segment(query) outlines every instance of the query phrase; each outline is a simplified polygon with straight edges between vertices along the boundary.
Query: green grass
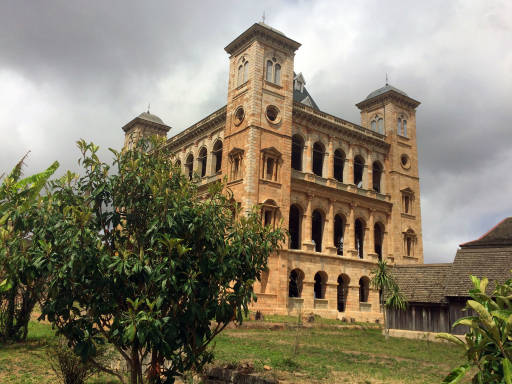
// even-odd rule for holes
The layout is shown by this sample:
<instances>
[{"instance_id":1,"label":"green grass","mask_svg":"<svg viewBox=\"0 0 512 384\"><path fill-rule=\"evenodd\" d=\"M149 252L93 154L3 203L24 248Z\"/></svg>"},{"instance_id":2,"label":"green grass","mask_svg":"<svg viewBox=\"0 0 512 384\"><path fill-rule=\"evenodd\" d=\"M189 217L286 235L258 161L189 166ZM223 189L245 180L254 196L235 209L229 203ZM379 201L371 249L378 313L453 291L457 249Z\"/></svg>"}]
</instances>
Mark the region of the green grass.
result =
<instances>
[{"instance_id":1,"label":"green grass","mask_svg":"<svg viewBox=\"0 0 512 384\"><path fill-rule=\"evenodd\" d=\"M345 383L370 384L385 383L440 383L447 373L463 361L462 350L449 344L424 341L393 338L385 340L380 329L364 327L348 327L342 328L330 326L325 318L314 322L325 325L319 327L295 329L291 327L276 329L231 328L226 330L215 339L215 364L251 362L256 370L263 371L265 365L271 366L273 374L289 383ZM55 341L55 335L50 325L34 322L30 322L28 342L17 344L0 344L0 383L47 384L56 382L55 376L51 370L46 353L51 343ZM117 382L108 376L97 376L89 380L88 384L112 383ZM276 322L280 320L293 324L297 323L297 318L270 316L265 320Z\"/></svg>"}]
</instances>

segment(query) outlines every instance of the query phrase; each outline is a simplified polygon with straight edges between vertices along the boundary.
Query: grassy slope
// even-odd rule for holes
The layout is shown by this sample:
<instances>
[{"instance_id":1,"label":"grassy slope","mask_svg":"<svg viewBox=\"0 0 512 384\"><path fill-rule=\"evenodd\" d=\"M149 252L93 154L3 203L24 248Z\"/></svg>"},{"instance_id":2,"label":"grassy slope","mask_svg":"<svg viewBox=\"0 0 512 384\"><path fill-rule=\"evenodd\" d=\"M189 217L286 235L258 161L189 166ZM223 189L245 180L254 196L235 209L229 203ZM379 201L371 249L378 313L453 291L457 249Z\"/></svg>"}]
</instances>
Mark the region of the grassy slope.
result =
<instances>
[{"instance_id":1,"label":"grassy slope","mask_svg":"<svg viewBox=\"0 0 512 384\"><path fill-rule=\"evenodd\" d=\"M279 378L289 383L391 383L440 383L448 371L462 361L461 350L447 344L391 338L386 341L378 329L336 328L325 324L321 327L302 328L298 331L292 328L275 330L238 328L225 330L215 341L216 363L231 363L252 361L256 369L263 369L263 365L269 365ZM47 355L48 344L54 339L54 334L49 325L31 322L27 344L0 345L0 383L55 383L55 377L49 366ZM103 376L90 379L88 383L106 383L115 381ZM291 319L278 319L284 322ZM298 352L294 354L296 344Z\"/></svg>"}]
</instances>

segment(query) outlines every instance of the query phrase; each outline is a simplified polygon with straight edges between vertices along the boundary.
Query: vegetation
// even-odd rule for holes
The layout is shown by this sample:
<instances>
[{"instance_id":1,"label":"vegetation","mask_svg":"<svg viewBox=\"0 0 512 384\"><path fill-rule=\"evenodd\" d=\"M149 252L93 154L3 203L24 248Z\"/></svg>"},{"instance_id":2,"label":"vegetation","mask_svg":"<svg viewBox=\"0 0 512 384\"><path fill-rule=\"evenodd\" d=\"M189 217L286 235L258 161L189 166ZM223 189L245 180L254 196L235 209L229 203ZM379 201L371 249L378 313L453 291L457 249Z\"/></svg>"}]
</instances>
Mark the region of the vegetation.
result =
<instances>
[{"instance_id":1,"label":"vegetation","mask_svg":"<svg viewBox=\"0 0 512 384\"><path fill-rule=\"evenodd\" d=\"M432 384L440 383L453 366L461 364L464 360L459 347L445 343L436 343L420 340L392 338L386 341L379 328L371 328L347 324L342 328L315 321L314 328L301 328L300 348L295 356L293 352L296 334L295 329L284 324L277 330L274 324L262 329L251 329L253 322L247 321L243 327L226 329L216 337L212 345L216 365L240 365L251 364L258 372L267 372L276 376L284 382L300 384L330 383L378 384L382 383L403 384L415 383ZM56 377L50 367L46 352L56 340L49 324L30 322L27 342L22 344L0 345L0 383L51 384L56 383ZM108 376L98 374L87 380L88 384L119 383ZM271 371L265 371L263 365L271 366ZM266 322L257 322L260 326Z\"/></svg>"},{"instance_id":2,"label":"vegetation","mask_svg":"<svg viewBox=\"0 0 512 384\"><path fill-rule=\"evenodd\" d=\"M379 260L376 269L371 274L371 285L380 292L380 302L381 306L401 310L405 310L407 303L394 279L392 274L388 267L387 262L383 260ZM383 312L386 338L388 337L389 332L385 309Z\"/></svg>"},{"instance_id":3,"label":"vegetation","mask_svg":"<svg viewBox=\"0 0 512 384\"><path fill-rule=\"evenodd\" d=\"M120 152L112 151L114 158L112 166L99 160L97 146L80 141L81 161L85 174L80 177L69 172L61 179L52 183L51 198L46 211L51 218L45 225L45 237L40 238L40 251L37 260L42 269L50 271L46 296L42 306L42 318L49 320L68 341L76 353L102 370L117 376L120 381L124 380L123 374L103 365L96 358L98 346L104 343L113 345L129 367L131 384L143 383L144 374L148 381L172 383L175 377L193 368L199 368L212 359L207 347L215 336L234 320L241 322L250 301L254 298L253 285L266 265L268 256L284 239L283 231L262 226L258 212L254 211L246 215L236 215L233 201L223 191L223 185L217 184L201 197L195 186L171 163L171 154L160 141L143 142L136 149Z\"/></svg>"},{"instance_id":4,"label":"vegetation","mask_svg":"<svg viewBox=\"0 0 512 384\"><path fill-rule=\"evenodd\" d=\"M44 215L41 215L41 207L45 205L47 198L40 195L49 178L58 167L58 162L53 163L46 171L22 179L22 168L26 155L15 167L10 174L3 178L0 188L0 340L7 341L18 341L27 339L28 325L33 308L43 294L43 288L46 282L46 274L44 270L40 269L37 260L39 244L36 239L39 231L43 225Z\"/></svg>"},{"instance_id":5,"label":"vegetation","mask_svg":"<svg viewBox=\"0 0 512 384\"><path fill-rule=\"evenodd\" d=\"M488 295L486 291L488 283L487 278L479 279L475 276L471 276L474 287L469 293L472 300L467 301L467 309L472 311L474 315L462 318L456 321L452 326L463 325L468 326L470 330L466 333L464 341L450 334L441 334L440 337L463 347L465 351L467 362L458 366L445 378L444 383L457 383L469 372L477 371L473 377L473 383L498 384L512 384L512 278L502 284L497 284L492 294Z\"/></svg>"}]
</instances>

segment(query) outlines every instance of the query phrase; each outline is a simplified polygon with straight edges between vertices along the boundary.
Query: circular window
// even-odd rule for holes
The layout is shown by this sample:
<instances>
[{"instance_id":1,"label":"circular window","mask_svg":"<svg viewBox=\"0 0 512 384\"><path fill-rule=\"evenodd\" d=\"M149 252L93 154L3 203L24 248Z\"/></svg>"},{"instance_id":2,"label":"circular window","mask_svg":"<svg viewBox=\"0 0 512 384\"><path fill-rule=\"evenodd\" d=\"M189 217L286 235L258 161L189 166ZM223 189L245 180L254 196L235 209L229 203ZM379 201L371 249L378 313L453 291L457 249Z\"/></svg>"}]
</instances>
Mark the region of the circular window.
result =
<instances>
[{"instance_id":1,"label":"circular window","mask_svg":"<svg viewBox=\"0 0 512 384\"><path fill-rule=\"evenodd\" d=\"M278 108L272 105L269 105L266 109L266 116L269 121L274 124L278 124L280 122L281 118L280 112Z\"/></svg>"},{"instance_id":2,"label":"circular window","mask_svg":"<svg viewBox=\"0 0 512 384\"><path fill-rule=\"evenodd\" d=\"M407 154L402 154L400 158L400 161L403 168L408 169L410 166L410 160Z\"/></svg>"},{"instance_id":3,"label":"circular window","mask_svg":"<svg viewBox=\"0 0 512 384\"><path fill-rule=\"evenodd\" d=\"M243 107L241 106L240 106L235 110L234 117L234 122L237 126L241 124L245 116L245 112Z\"/></svg>"}]
</instances>

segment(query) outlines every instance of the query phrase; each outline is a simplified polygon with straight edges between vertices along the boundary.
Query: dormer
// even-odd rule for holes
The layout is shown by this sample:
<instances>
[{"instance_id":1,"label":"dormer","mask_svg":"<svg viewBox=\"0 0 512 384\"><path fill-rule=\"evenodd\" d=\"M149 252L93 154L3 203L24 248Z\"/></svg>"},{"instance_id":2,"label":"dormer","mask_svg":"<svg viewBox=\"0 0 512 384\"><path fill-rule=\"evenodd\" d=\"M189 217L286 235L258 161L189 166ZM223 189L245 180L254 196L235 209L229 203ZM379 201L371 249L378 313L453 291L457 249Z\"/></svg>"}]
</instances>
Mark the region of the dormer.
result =
<instances>
[{"instance_id":1,"label":"dormer","mask_svg":"<svg viewBox=\"0 0 512 384\"><path fill-rule=\"evenodd\" d=\"M294 91L296 91L302 93L304 92L304 87L306 83L302 73L298 73L300 74L294 76Z\"/></svg>"}]
</instances>

